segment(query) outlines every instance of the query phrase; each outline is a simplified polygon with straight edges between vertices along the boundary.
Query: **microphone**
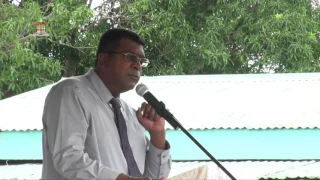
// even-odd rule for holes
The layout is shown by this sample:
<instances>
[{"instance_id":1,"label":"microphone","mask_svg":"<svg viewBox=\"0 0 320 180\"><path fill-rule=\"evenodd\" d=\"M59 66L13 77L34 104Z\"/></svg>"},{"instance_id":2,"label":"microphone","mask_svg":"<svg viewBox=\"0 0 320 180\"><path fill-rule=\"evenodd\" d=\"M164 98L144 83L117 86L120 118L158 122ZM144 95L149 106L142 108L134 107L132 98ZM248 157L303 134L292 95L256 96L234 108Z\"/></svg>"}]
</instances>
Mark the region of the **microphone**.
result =
<instances>
[{"instance_id":1,"label":"microphone","mask_svg":"<svg viewBox=\"0 0 320 180\"><path fill-rule=\"evenodd\" d=\"M159 102L155 96L150 92L148 88L145 84L142 83L136 86L136 93L140 96L142 97L154 108L158 115L162 117L167 120L167 121L173 128L177 130L179 128L179 124L180 124L169 111L165 108L165 104L163 102Z\"/></svg>"},{"instance_id":2,"label":"microphone","mask_svg":"<svg viewBox=\"0 0 320 180\"><path fill-rule=\"evenodd\" d=\"M142 83L136 86L136 91L138 95L142 97L154 108L158 115L159 115L165 119L174 129L181 129L200 149L213 161L233 180L237 179L221 165L202 145L185 129L180 123L165 107L164 103L160 101L160 103L150 91L149 93L148 87Z\"/></svg>"}]
</instances>

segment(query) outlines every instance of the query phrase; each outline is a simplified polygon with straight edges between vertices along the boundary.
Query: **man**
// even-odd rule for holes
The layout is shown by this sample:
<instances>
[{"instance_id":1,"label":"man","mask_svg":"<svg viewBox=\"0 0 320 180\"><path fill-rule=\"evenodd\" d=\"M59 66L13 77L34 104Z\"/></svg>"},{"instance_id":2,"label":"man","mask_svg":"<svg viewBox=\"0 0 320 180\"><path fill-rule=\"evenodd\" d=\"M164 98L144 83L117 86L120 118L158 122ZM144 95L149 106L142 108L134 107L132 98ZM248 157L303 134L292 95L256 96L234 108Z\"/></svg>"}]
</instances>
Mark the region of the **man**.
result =
<instances>
[{"instance_id":1,"label":"man","mask_svg":"<svg viewBox=\"0 0 320 180\"><path fill-rule=\"evenodd\" d=\"M152 107L145 103L136 111L120 98L120 94L134 88L139 80L143 67L148 63L143 50L144 44L140 37L132 31L121 29L113 29L106 32L100 39L95 67L83 76L72 77L62 81L53 87L48 94L45 102L43 118L43 164L42 179L111 179L122 180L133 179L166 178L170 172L171 166L170 146L165 137L165 120L157 115ZM150 140L143 134L146 129L150 135Z\"/></svg>"}]
</instances>

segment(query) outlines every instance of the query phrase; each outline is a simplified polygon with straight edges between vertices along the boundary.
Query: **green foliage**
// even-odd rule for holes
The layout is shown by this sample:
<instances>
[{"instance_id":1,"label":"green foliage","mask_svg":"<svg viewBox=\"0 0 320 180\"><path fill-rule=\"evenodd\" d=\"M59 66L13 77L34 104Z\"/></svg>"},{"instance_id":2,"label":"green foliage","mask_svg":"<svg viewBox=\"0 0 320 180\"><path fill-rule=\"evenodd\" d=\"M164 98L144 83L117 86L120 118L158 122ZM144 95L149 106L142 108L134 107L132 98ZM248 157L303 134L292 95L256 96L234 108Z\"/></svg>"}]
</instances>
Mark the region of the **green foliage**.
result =
<instances>
[{"instance_id":1,"label":"green foliage","mask_svg":"<svg viewBox=\"0 0 320 180\"><path fill-rule=\"evenodd\" d=\"M51 83L59 77L60 64L59 62L49 57L44 56L36 51L37 42L39 37L32 36L33 30L33 21L41 19L41 12L37 3L33 2L24 3L25 8L18 8L8 3L4 4L0 3L0 14L2 15L0 19L0 62L0 99L5 96L9 96L27 91L46 84ZM23 14L28 14L28 16L23 16Z\"/></svg>"},{"instance_id":2,"label":"green foliage","mask_svg":"<svg viewBox=\"0 0 320 180\"><path fill-rule=\"evenodd\" d=\"M279 72L315 72L320 70L319 55L319 41L316 36L319 31L320 24L319 17L319 9L311 10L309 1L287 0L275 0L271 1L261 0L240 1L218 0L177 0L173 1L167 0L153 1L138 0L134 1L122 1L126 5L121 9L121 13L125 14L126 18L121 21L121 26L137 30L147 41L147 54L152 60L152 64L145 72L150 75L167 74L204 74L227 73L248 73Z\"/></svg>"},{"instance_id":3,"label":"green foliage","mask_svg":"<svg viewBox=\"0 0 320 180\"><path fill-rule=\"evenodd\" d=\"M0 3L0 99L40 87L58 80L63 76L69 76L83 74L91 68L95 60L96 50L100 36L108 29L119 26L132 29L140 34L146 42L146 54L151 61L149 67L143 70L145 75L205 74L237 73L300 72L318 72L320 68L320 8L312 8L309 1L291 0L249 0L245 1L217 0L117 0L104 0L103 4L96 9L99 14L94 16L93 10L87 6L86 1L80 0L59 0L49 1L42 0L38 1L24 1L21 8L8 3ZM50 36L33 36L35 29L34 22L48 22L47 29ZM120 6L116 6L119 1Z\"/></svg>"},{"instance_id":4,"label":"green foliage","mask_svg":"<svg viewBox=\"0 0 320 180\"><path fill-rule=\"evenodd\" d=\"M85 24L89 22L93 14L91 9L82 1L72 0L74 1L61 1L55 0L53 3L28 1L24 2L22 7L18 7L8 3L0 3L0 40L0 95L0 99L34 89L54 82L60 79L62 74L64 65L70 56L70 52L73 51L72 57L78 57L82 54L87 54L77 47L88 43L81 41L78 37L80 33L78 30ZM34 36L35 23L48 21L48 26L49 36Z\"/></svg>"}]
</instances>

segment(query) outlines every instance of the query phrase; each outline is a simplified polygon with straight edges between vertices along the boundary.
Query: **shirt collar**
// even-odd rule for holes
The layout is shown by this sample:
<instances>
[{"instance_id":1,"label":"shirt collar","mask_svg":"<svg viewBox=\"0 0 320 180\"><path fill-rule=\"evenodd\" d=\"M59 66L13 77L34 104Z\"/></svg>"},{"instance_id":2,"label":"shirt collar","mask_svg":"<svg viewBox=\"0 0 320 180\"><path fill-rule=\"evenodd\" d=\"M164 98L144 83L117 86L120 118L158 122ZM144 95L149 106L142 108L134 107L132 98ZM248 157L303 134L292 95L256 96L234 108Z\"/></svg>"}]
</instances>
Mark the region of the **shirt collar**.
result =
<instances>
[{"instance_id":1,"label":"shirt collar","mask_svg":"<svg viewBox=\"0 0 320 180\"><path fill-rule=\"evenodd\" d=\"M109 102L113 97L111 93L100 78L96 73L94 70L95 69L90 69L85 75L90 82L92 84L100 98L105 104L109 104L111 102ZM117 97L118 99L120 98L118 97Z\"/></svg>"}]
</instances>

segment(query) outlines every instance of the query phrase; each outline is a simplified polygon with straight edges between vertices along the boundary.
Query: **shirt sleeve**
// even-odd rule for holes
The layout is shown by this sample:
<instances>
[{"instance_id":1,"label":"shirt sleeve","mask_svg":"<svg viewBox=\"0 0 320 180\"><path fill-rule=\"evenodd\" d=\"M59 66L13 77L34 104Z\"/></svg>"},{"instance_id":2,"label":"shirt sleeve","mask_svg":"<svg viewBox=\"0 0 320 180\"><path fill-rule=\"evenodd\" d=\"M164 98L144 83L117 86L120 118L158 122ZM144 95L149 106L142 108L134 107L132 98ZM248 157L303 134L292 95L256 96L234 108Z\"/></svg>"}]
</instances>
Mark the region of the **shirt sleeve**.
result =
<instances>
[{"instance_id":1,"label":"shirt sleeve","mask_svg":"<svg viewBox=\"0 0 320 180\"><path fill-rule=\"evenodd\" d=\"M172 161L170 153L170 145L168 141L166 141L165 150L163 150L159 149L154 146L150 142L147 137L146 137L148 145L148 149L147 153L146 158L145 170L144 175L151 178L159 178L159 179L163 177L168 178L171 168Z\"/></svg>"},{"instance_id":2,"label":"shirt sleeve","mask_svg":"<svg viewBox=\"0 0 320 180\"><path fill-rule=\"evenodd\" d=\"M64 82L64 86L60 85L51 93L49 93L46 103L47 107L45 120L47 132L47 142L53 159L53 163L56 170L58 172L64 177L68 179L116 179L120 173L110 168L104 166L98 161L90 158L87 153L84 152L84 145L89 124L86 117L87 110L84 101L81 96L81 91L74 83Z\"/></svg>"}]
</instances>

